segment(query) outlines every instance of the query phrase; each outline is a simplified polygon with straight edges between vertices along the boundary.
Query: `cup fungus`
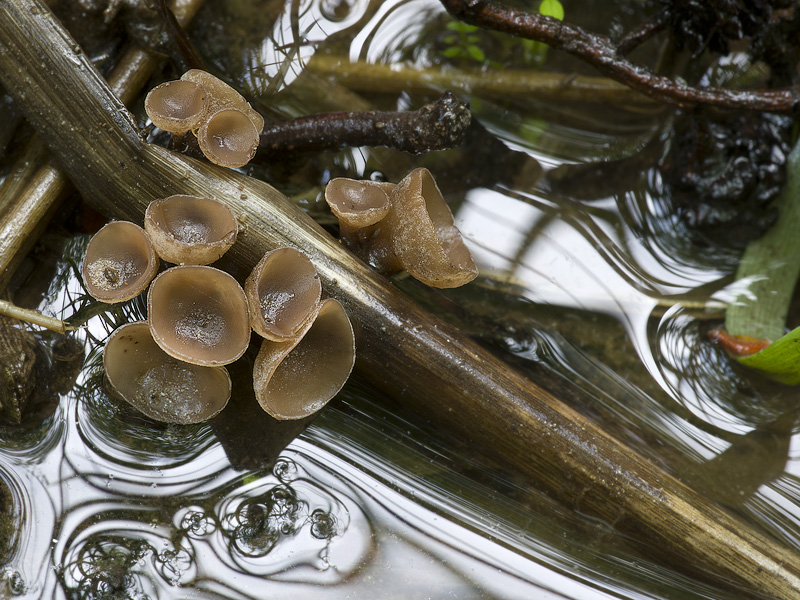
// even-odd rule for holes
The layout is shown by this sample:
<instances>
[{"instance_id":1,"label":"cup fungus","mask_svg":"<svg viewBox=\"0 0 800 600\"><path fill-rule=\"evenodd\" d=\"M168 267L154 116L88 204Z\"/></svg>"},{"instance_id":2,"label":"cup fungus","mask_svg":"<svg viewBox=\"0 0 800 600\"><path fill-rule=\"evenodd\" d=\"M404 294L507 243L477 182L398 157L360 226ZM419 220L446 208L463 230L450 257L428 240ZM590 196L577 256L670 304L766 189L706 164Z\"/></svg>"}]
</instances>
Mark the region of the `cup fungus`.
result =
<instances>
[{"instance_id":1,"label":"cup fungus","mask_svg":"<svg viewBox=\"0 0 800 600\"><path fill-rule=\"evenodd\" d=\"M310 324L321 296L321 282L312 263L305 254L293 248L286 247L267 252L247 278L244 288L249 307L252 328L261 336L271 341L282 342L301 335L304 327Z\"/></svg>"},{"instance_id":2,"label":"cup fungus","mask_svg":"<svg viewBox=\"0 0 800 600\"><path fill-rule=\"evenodd\" d=\"M189 131L197 128L209 102L208 96L203 86L192 81L176 80L163 83L149 91L145 99L145 110L154 125L165 131L180 135L184 135Z\"/></svg>"},{"instance_id":3,"label":"cup fungus","mask_svg":"<svg viewBox=\"0 0 800 600\"><path fill-rule=\"evenodd\" d=\"M188 81L203 87L209 97L208 104L202 118L206 119L212 114L223 108L234 108L243 112L251 121L259 133L263 130L264 122L263 117L251 107L244 97L228 84L208 72L198 69L192 69L185 72L181 77L181 81Z\"/></svg>"},{"instance_id":4,"label":"cup fungus","mask_svg":"<svg viewBox=\"0 0 800 600\"><path fill-rule=\"evenodd\" d=\"M285 342L274 342L264 340L253 367L254 388L258 402L265 411L277 419L283 420L298 419L308 416L319 410L340 391L353 368L355 359L355 345L353 329L341 304L333 299L326 299L318 306L317 313L310 327L301 338Z\"/></svg>"},{"instance_id":5,"label":"cup fungus","mask_svg":"<svg viewBox=\"0 0 800 600\"><path fill-rule=\"evenodd\" d=\"M390 200L392 208L382 224L389 230L394 252L403 266L413 277L430 286L440 288L458 287L471 281L478 275L478 270L460 233L454 223L452 214L430 172L423 167L410 172L392 191Z\"/></svg>"},{"instance_id":6,"label":"cup fungus","mask_svg":"<svg viewBox=\"0 0 800 600\"><path fill-rule=\"evenodd\" d=\"M144 290L154 277L159 267L159 262L146 232L136 224L125 221L113 221L104 226L93 236L88 245L81 270L86 289L92 297L107 303L116 303L128 300L136 296Z\"/></svg>"},{"instance_id":7,"label":"cup fungus","mask_svg":"<svg viewBox=\"0 0 800 600\"><path fill-rule=\"evenodd\" d=\"M154 341L147 322L139 321L121 326L111 335L105 346L103 360L107 380L112 392L152 419L164 422L183 424L197 423L212 418L225 407L231 395L231 380L226 368L201 366L180 361L166 354Z\"/></svg>"},{"instance_id":8,"label":"cup fungus","mask_svg":"<svg viewBox=\"0 0 800 600\"><path fill-rule=\"evenodd\" d=\"M395 185L388 183L389 189L370 181L361 181L345 178L336 178L329 181L325 191L325 200L340 223L340 228L357 229L373 225L382 219L388 214L390 207L388 194Z\"/></svg>"},{"instance_id":9,"label":"cup fungus","mask_svg":"<svg viewBox=\"0 0 800 600\"><path fill-rule=\"evenodd\" d=\"M158 255L165 261L177 264L206 265L216 261L232 246L236 239L238 228L236 219L229 207L219 201L208 198L184 195L176 195L151 202L145 213L144 226Z\"/></svg>"},{"instance_id":10,"label":"cup fungus","mask_svg":"<svg viewBox=\"0 0 800 600\"><path fill-rule=\"evenodd\" d=\"M442 288L458 287L474 279L478 272L470 253L453 221L453 216L428 169L418 168L411 172L398 184L350 180L342 178L330 180L324 197L339 221L342 240L351 250L384 274L391 274L403 269L420 281L433 287ZM383 195L388 196L388 203L383 204Z\"/></svg>"},{"instance_id":11,"label":"cup fungus","mask_svg":"<svg viewBox=\"0 0 800 600\"><path fill-rule=\"evenodd\" d=\"M259 132L245 113L235 108L224 108L211 115L203 121L197 132L197 138L201 151L212 162L219 165L232 168L242 167L250 161L255 155L259 142Z\"/></svg>"},{"instance_id":12,"label":"cup fungus","mask_svg":"<svg viewBox=\"0 0 800 600\"><path fill-rule=\"evenodd\" d=\"M186 72L179 80L164 83L149 91L145 101L145 109L152 122L163 130L182 135L191 130L196 136L201 150L210 161L223 166L234 168L244 166L255 155L265 120L235 89L216 77L202 70L193 69Z\"/></svg>"},{"instance_id":13,"label":"cup fungus","mask_svg":"<svg viewBox=\"0 0 800 600\"><path fill-rule=\"evenodd\" d=\"M167 269L153 281L148 294L148 318L154 340L166 353L180 360L205 366L219 366L233 362L244 353L249 343L251 332L247 304L243 290L233 277L221 270L206 266L185 265Z\"/></svg>"}]
</instances>

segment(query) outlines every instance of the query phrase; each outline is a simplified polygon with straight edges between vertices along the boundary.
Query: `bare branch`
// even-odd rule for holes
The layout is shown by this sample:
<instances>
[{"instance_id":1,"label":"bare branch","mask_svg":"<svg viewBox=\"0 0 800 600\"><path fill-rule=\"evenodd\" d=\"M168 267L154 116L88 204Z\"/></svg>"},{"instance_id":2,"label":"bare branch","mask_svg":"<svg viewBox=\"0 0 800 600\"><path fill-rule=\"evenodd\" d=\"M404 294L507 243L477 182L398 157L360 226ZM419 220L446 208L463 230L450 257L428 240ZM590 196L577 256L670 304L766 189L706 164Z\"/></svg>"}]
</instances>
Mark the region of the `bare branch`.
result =
<instances>
[{"instance_id":1,"label":"bare branch","mask_svg":"<svg viewBox=\"0 0 800 600\"><path fill-rule=\"evenodd\" d=\"M498 2L487 0L440 0L448 12L458 19L477 26L541 42L578 57L594 67L601 73L659 101L686 108L701 104L713 105L721 108L775 112L792 112L800 108L800 95L797 87L769 90L732 90L720 88L698 88L686 85L655 73L624 58L609 38L587 32L580 28L539 14L528 13Z\"/></svg>"}]
</instances>

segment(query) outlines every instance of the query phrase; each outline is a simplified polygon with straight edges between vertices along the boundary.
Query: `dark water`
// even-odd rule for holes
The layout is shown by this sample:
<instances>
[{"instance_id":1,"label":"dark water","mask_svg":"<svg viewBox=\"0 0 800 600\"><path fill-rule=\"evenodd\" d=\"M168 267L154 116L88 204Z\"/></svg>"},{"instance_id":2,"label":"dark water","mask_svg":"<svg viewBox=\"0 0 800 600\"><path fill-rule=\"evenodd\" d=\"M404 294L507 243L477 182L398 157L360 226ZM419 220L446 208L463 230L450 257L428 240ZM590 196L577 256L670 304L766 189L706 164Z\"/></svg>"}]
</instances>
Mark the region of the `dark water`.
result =
<instances>
[{"instance_id":1,"label":"dark water","mask_svg":"<svg viewBox=\"0 0 800 600\"><path fill-rule=\"evenodd\" d=\"M51 416L0 433L0 477L8 488L8 556L0 571L0 598L574 598L733 598L737 595L708 587L634 551L612 526L566 510L519 476L452 438L443 426L426 423L355 380L303 431L276 426L265 416L253 415L245 376L239 376L232 406L207 425L164 427L109 399L102 386L101 345L116 325L144 316L141 298L108 312L86 298L74 268L87 238L60 231L47 239L70 259L59 261L40 309L66 319L85 318L86 327L75 334L88 354L75 386L61 394ZM561 104L528 95L476 94L454 84L480 123L465 148L417 158L367 148L298 159L290 168L259 167L255 170L328 226L332 221L321 203L320 186L333 176L401 178L413 166L428 166L435 174L482 271L479 279L462 290L430 291L401 276L395 284L430 309L453 321L643 453L749 521L796 547L800 542L800 487L795 412L796 392L765 383L736 368L706 342L705 331L720 320L737 252L699 253L663 197L647 146L669 118L666 111L585 103ZM324 0L304 3L209 2L191 31L208 62L249 93L267 115L292 115L327 110L415 108L436 98L441 86L415 81L409 69L470 70L489 80L495 67L533 68L506 38L476 33L491 65L466 57L444 63L446 17L436 1L417 0L376 3ZM395 66L400 82L348 87L347 76L314 69L314 55ZM589 179L575 165L635 158L625 167ZM583 72L579 63L551 54L544 62L547 69ZM234 372L246 374L252 357L248 353Z\"/></svg>"}]
</instances>

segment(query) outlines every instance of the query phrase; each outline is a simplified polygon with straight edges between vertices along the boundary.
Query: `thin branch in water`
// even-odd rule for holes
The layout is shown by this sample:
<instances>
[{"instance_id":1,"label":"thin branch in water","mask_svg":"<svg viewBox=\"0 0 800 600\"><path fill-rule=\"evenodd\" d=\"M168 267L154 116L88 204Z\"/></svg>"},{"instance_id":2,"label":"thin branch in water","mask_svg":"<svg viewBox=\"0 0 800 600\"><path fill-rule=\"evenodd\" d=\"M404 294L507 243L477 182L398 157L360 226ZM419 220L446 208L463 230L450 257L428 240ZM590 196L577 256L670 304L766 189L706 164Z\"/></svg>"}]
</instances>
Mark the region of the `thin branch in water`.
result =
<instances>
[{"instance_id":1,"label":"thin branch in water","mask_svg":"<svg viewBox=\"0 0 800 600\"><path fill-rule=\"evenodd\" d=\"M451 15L469 24L541 42L580 58L603 74L661 102L687 108L702 104L731 109L764 111L769 112L793 112L800 108L800 91L796 86L770 90L733 90L721 88L696 88L657 74L645 67L627 60L609 38L587 32L578 27L540 14L528 13L501 3L488 0L441 0L442 4Z\"/></svg>"},{"instance_id":2,"label":"thin branch in water","mask_svg":"<svg viewBox=\"0 0 800 600\"><path fill-rule=\"evenodd\" d=\"M471 119L468 105L458 100L454 94L448 90L434 103L426 105L416 111L391 112L371 111L335 112L308 116L266 125L262 133L257 157L263 158L283 155L287 152L313 152L363 146L385 146L413 154L452 148L462 143Z\"/></svg>"},{"instance_id":3,"label":"thin branch in water","mask_svg":"<svg viewBox=\"0 0 800 600\"><path fill-rule=\"evenodd\" d=\"M58 333L64 333L70 330L74 330L77 328L69 326L65 321L44 314L38 311L19 307L8 301L4 300L0 300L0 315L6 316L21 321L42 327Z\"/></svg>"},{"instance_id":4,"label":"thin branch in water","mask_svg":"<svg viewBox=\"0 0 800 600\"><path fill-rule=\"evenodd\" d=\"M164 23L166 33L170 36L171 42L179 53L179 57L182 63L180 66L182 71L190 69L198 69L207 70L204 62L197 51L183 28L168 5L167 0L160 0L159 7ZM178 60L178 57L173 57L174 60Z\"/></svg>"}]
</instances>

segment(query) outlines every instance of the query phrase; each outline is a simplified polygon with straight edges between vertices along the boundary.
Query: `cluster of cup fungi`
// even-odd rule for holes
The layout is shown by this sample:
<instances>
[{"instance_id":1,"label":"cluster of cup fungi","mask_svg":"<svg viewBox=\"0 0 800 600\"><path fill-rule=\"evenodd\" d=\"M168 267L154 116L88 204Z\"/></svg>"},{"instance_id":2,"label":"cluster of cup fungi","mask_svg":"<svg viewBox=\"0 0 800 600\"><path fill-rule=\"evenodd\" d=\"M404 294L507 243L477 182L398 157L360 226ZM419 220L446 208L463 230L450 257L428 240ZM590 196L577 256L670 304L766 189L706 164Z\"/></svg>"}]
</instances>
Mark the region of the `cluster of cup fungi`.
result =
<instances>
[{"instance_id":1,"label":"cluster of cup fungi","mask_svg":"<svg viewBox=\"0 0 800 600\"><path fill-rule=\"evenodd\" d=\"M381 272L388 275L404 270L419 281L433 287L442 288L458 287L471 281L479 274L470 252L454 222L452 214L430 172L424 168L416 168L397 184L335 177L326 185L325 200L339 221L341 239L353 252Z\"/></svg>"},{"instance_id":2,"label":"cluster of cup fungi","mask_svg":"<svg viewBox=\"0 0 800 600\"><path fill-rule=\"evenodd\" d=\"M147 289L147 320L130 323L117 328L106 343L103 362L110 391L156 421L185 424L209 420L226 406L231 394L231 380L225 366L241 357L251 342L251 329L264 338L253 368L255 396L264 410L277 419L300 419L317 411L341 390L355 363L355 344L352 326L341 304L334 299L321 299L321 281L307 255L288 246L269 251L253 270L242 287L229 273L210 266L236 241L238 222L226 204L207 198L179 195L151 202L145 214L144 229L128 221L112 221L95 234L88 244L81 270L87 291L98 300L111 303L131 299ZM161 260L176 264L157 275Z\"/></svg>"},{"instance_id":3,"label":"cluster of cup fungi","mask_svg":"<svg viewBox=\"0 0 800 600\"><path fill-rule=\"evenodd\" d=\"M179 80L168 81L152 89L146 96L145 109L154 125L165 131L182 136L191 131L196 137L200 149L209 161L222 166L236 168L246 165L255 155L265 120L235 89L206 71L193 69L183 74Z\"/></svg>"},{"instance_id":4,"label":"cluster of cup fungi","mask_svg":"<svg viewBox=\"0 0 800 600\"><path fill-rule=\"evenodd\" d=\"M237 219L226 204L210 198L178 195L153 201L146 210L144 228L127 221L110 221L89 241L81 271L88 294L106 303L124 302L147 290L147 320L129 323L116 329L106 343L103 361L109 390L154 420L182 424L196 423L212 418L226 406L231 394L231 379L224 366L240 359L250 344L252 330L264 339L253 366L254 391L261 408L277 419L301 419L321 409L343 387L355 363L355 342L353 329L343 306L333 298L322 299L321 281L309 257L290 246L266 252L242 286L228 273L210 266L234 244L238 229ZM339 221L342 242L385 275L404 270L427 285L444 289L463 285L478 276L476 267L440 191L427 168L416 169L397 184L339 178L329 181L324 197ZM191 131L210 162L229 167L243 167L255 154L264 120L234 89L205 71L189 70L180 79L155 86L147 96L144 107L155 126L179 136ZM161 260L175 265L158 274Z\"/></svg>"}]
</instances>

